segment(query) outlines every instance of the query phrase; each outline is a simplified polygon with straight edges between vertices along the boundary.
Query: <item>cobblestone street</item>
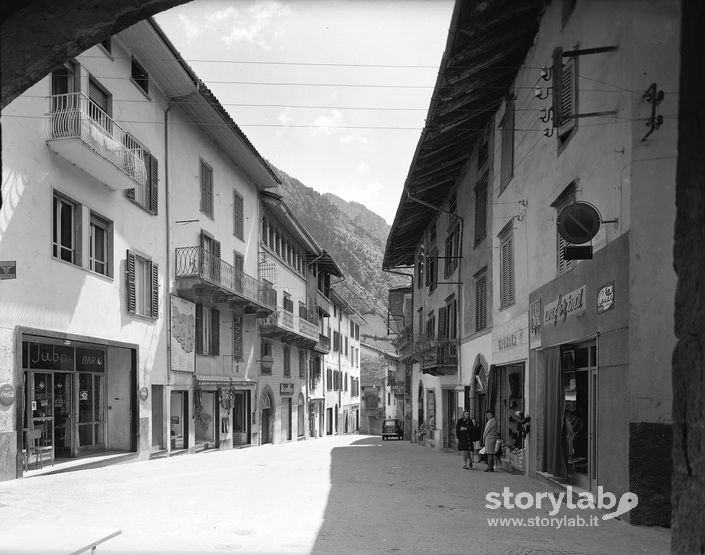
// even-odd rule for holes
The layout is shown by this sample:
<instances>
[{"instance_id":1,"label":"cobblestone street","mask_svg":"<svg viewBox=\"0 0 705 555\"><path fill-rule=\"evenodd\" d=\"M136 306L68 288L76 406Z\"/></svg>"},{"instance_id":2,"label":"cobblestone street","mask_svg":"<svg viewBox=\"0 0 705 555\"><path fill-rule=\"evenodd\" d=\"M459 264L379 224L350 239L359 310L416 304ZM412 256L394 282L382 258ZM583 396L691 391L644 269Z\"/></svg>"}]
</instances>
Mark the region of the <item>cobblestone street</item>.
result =
<instances>
[{"instance_id":1,"label":"cobblestone street","mask_svg":"<svg viewBox=\"0 0 705 555\"><path fill-rule=\"evenodd\" d=\"M502 472L483 473L484 465L476 465L473 470L463 470L458 454L425 448L405 441L381 441L380 437L345 435L287 444L228 451L219 451L28 478L0 483L0 553L68 553L98 538L121 529L121 534L98 546L97 553L318 553L322 554L383 553L621 553L668 553L670 538L668 529L633 527L618 520L598 520L597 527L490 527L488 517L548 517L548 510L492 510L485 507L485 494L508 487L514 492L539 492L551 488L543 482ZM568 510L563 506L556 518L599 515L597 511Z\"/></svg>"}]
</instances>

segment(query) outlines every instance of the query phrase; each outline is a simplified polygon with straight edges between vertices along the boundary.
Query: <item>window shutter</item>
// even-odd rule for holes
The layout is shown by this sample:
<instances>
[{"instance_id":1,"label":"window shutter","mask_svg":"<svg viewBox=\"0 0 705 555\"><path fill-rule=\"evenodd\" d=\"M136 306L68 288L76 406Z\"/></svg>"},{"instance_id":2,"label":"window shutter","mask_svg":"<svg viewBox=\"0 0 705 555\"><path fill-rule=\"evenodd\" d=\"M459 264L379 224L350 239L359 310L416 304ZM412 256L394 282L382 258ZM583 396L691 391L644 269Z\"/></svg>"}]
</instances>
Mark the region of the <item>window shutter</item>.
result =
<instances>
[{"instance_id":1,"label":"window shutter","mask_svg":"<svg viewBox=\"0 0 705 555\"><path fill-rule=\"evenodd\" d=\"M197 302L196 307L196 320L195 324L196 330L196 354L203 354L203 306Z\"/></svg>"},{"instance_id":2,"label":"window shutter","mask_svg":"<svg viewBox=\"0 0 705 555\"><path fill-rule=\"evenodd\" d=\"M446 313L447 315L446 307L440 307L438 313L438 339L445 339L447 330L446 325Z\"/></svg>"},{"instance_id":3,"label":"window shutter","mask_svg":"<svg viewBox=\"0 0 705 555\"><path fill-rule=\"evenodd\" d=\"M152 263L151 266L151 293L150 297L151 301L151 314L152 318L158 318L159 310L159 296L158 277L159 279L158 270L158 264Z\"/></svg>"},{"instance_id":4,"label":"window shutter","mask_svg":"<svg viewBox=\"0 0 705 555\"><path fill-rule=\"evenodd\" d=\"M502 132L501 170L500 191L505 188L513 176L514 162L514 126L515 122L514 101L510 99L507 103L506 111L503 119Z\"/></svg>"},{"instance_id":5,"label":"window shutter","mask_svg":"<svg viewBox=\"0 0 705 555\"><path fill-rule=\"evenodd\" d=\"M561 78L561 83L559 103L561 113L560 126L558 131L559 137L566 136L575 126L577 120L571 116L576 114L577 87L576 84L576 59L572 57L563 67Z\"/></svg>"},{"instance_id":6,"label":"window shutter","mask_svg":"<svg viewBox=\"0 0 705 555\"><path fill-rule=\"evenodd\" d=\"M215 309L211 309L211 348L209 354L214 355L219 355L220 331L219 333L220 315L219 311Z\"/></svg>"},{"instance_id":7,"label":"window shutter","mask_svg":"<svg viewBox=\"0 0 705 555\"><path fill-rule=\"evenodd\" d=\"M153 215L157 215L158 211L158 161L152 154L148 154L150 173L149 181L150 185L150 210Z\"/></svg>"},{"instance_id":8,"label":"window shutter","mask_svg":"<svg viewBox=\"0 0 705 555\"><path fill-rule=\"evenodd\" d=\"M135 199L135 189L133 188L131 189L127 189L125 192L126 195L129 199L134 201Z\"/></svg>"},{"instance_id":9,"label":"window shutter","mask_svg":"<svg viewBox=\"0 0 705 555\"><path fill-rule=\"evenodd\" d=\"M234 235L242 240L244 236L243 207L243 199L238 193L234 191Z\"/></svg>"},{"instance_id":10,"label":"window shutter","mask_svg":"<svg viewBox=\"0 0 705 555\"><path fill-rule=\"evenodd\" d=\"M135 276L135 256L133 252L127 249L126 262L126 278L127 306L128 312L132 313L136 313L136 299Z\"/></svg>"}]
</instances>

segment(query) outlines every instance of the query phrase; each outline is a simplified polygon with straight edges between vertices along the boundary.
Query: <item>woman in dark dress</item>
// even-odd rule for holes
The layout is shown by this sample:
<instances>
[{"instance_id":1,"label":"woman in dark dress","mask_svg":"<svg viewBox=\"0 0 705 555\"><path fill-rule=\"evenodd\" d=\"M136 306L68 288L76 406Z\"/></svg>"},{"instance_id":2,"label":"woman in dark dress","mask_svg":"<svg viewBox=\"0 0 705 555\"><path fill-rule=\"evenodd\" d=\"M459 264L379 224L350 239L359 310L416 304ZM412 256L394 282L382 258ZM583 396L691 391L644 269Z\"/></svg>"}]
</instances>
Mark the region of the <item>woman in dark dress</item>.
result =
<instances>
[{"instance_id":1,"label":"woman in dark dress","mask_svg":"<svg viewBox=\"0 0 705 555\"><path fill-rule=\"evenodd\" d=\"M458 442L458 449L463 455L463 468L466 469L472 468L473 464L473 440L472 442L474 428L472 420L470 418L470 413L466 410L456 424L456 435Z\"/></svg>"}]
</instances>

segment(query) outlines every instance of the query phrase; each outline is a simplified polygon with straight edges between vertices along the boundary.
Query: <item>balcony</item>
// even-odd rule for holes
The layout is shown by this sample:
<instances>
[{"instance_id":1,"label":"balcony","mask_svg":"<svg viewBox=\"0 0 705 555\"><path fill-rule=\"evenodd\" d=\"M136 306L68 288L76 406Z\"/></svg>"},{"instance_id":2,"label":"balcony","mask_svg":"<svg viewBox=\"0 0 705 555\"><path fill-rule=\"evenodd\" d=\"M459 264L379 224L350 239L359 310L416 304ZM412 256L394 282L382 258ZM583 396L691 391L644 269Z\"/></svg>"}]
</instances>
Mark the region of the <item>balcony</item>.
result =
<instances>
[{"instance_id":1,"label":"balcony","mask_svg":"<svg viewBox=\"0 0 705 555\"><path fill-rule=\"evenodd\" d=\"M417 343L417 357L419 361L421 372L433 375L452 375L457 374L458 364L458 341L455 339L426 339Z\"/></svg>"},{"instance_id":2,"label":"balcony","mask_svg":"<svg viewBox=\"0 0 705 555\"><path fill-rule=\"evenodd\" d=\"M305 348L313 348L319 340L319 330L317 324L310 322L301 316L278 307L275 312L264 318L260 318L260 332L263 337L273 338L298 345Z\"/></svg>"},{"instance_id":3,"label":"balcony","mask_svg":"<svg viewBox=\"0 0 705 555\"><path fill-rule=\"evenodd\" d=\"M148 176L145 161L145 152L142 146L114 121L96 104L82 93L70 93L51 96L50 116L46 126L46 140L49 148L99 181L112 190L122 190L145 186Z\"/></svg>"},{"instance_id":4,"label":"balcony","mask_svg":"<svg viewBox=\"0 0 705 555\"><path fill-rule=\"evenodd\" d=\"M176 257L175 261L177 290L181 296L197 301L200 297L209 296L214 304L229 303L243 309L246 314L256 314L260 316L271 314L276 308L276 293L272 286L235 269L234 267L200 247L176 248Z\"/></svg>"},{"instance_id":5,"label":"balcony","mask_svg":"<svg viewBox=\"0 0 705 555\"><path fill-rule=\"evenodd\" d=\"M318 342L314 348L318 352L326 354L330 351L330 338L323 334L319 333L318 338Z\"/></svg>"}]
</instances>

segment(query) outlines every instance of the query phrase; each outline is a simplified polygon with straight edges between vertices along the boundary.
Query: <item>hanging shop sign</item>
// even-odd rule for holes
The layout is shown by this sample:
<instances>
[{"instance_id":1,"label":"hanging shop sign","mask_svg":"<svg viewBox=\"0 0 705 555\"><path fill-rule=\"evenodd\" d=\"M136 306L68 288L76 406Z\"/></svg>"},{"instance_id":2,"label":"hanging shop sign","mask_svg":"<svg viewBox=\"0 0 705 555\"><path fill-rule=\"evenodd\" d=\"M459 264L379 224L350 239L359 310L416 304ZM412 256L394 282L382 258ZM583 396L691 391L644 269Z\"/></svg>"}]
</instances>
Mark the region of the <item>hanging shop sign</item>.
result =
<instances>
[{"instance_id":1,"label":"hanging shop sign","mask_svg":"<svg viewBox=\"0 0 705 555\"><path fill-rule=\"evenodd\" d=\"M529 343L530 349L541 348L541 302L540 298L531 303L529 309Z\"/></svg>"},{"instance_id":2,"label":"hanging shop sign","mask_svg":"<svg viewBox=\"0 0 705 555\"><path fill-rule=\"evenodd\" d=\"M179 297L171 296L171 327L170 331L172 340L171 343L171 369L180 371L191 372L195 372L195 304Z\"/></svg>"},{"instance_id":3,"label":"hanging shop sign","mask_svg":"<svg viewBox=\"0 0 705 555\"><path fill-rule=\"evenodd\" d=\"M568 317L579 316L585 314L586 310L585 300L586 292L586 285L563 295L558 295L556 300L546 304L543 311L543 325L555 325L564 323Z\"/></svg>"},{"instance_id":4,"label":"hanging shop sign","mask_svg":"<svg viewBox=\"0 0 705 555\"><path fill-rule=\"evenodd\" d=\"M293 395L294 393L294 384L292 383L280 383L280 395Z\"/></svg>"},{"instance_id":5,"label":"hanging shop sign","mask_svg":"<svg viewBox=\"0 0 705 555\"><path fill-rule=\"evenodd\" d=\"M239 361L243 359L242 342L242 323L243 319L241 315L234 313L233 316L233 358L235 361Z\"/></svg>"},{"instance_id":6,"label":"hanging shop sign","mask_svg":"<svg viewBox=\"0 0 705 555\"><path fill-rule=\"evenodd\" d=\"M596 297L597 311L596 309L597 314L601 314L614 308L615 304L614 283L613 281L601 287L598 291Z\"/></svg>"},{"instance_id":7,"label":"hanging shop sign","mask_svg":"<svg viewBox=\"0 0 705 555\"><path fill-rule=\"evenodd\" d=\"M7 383L0 386L0 405L6 406L11 406L15 401L15 389L12 384Z\"/></svg>"},{"instance_id":8,"label":"hanging shop sign","mask_svg":"<svg viewBox=\"0 0 705 555\"><path fill-rule=\"evenodd\" d=\"M0 280L12 279L16 279L16 261L0 261Z\"/></svg>"}]
</instances>

